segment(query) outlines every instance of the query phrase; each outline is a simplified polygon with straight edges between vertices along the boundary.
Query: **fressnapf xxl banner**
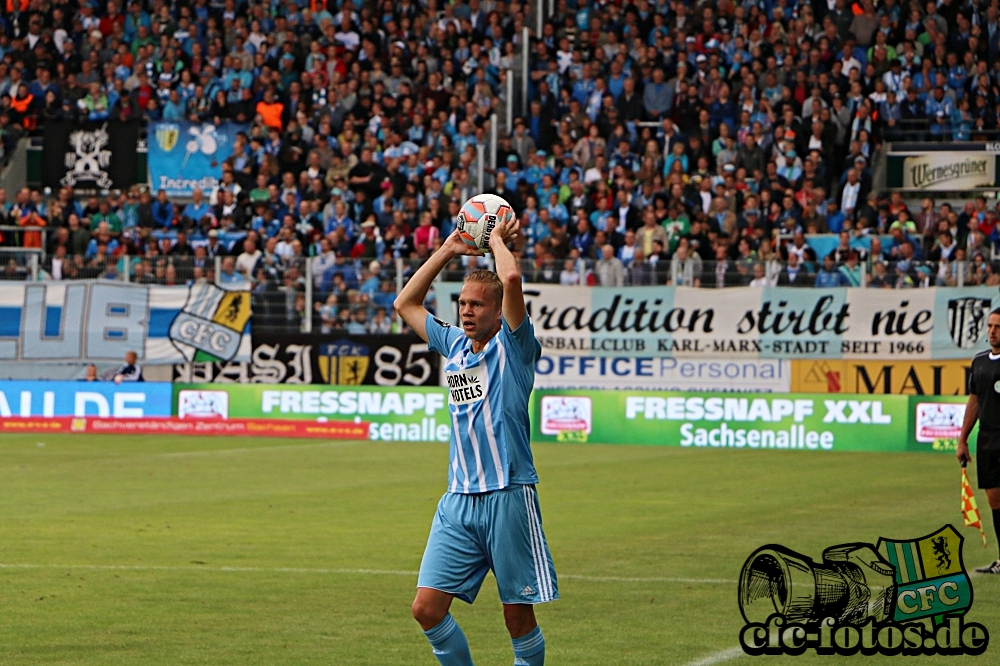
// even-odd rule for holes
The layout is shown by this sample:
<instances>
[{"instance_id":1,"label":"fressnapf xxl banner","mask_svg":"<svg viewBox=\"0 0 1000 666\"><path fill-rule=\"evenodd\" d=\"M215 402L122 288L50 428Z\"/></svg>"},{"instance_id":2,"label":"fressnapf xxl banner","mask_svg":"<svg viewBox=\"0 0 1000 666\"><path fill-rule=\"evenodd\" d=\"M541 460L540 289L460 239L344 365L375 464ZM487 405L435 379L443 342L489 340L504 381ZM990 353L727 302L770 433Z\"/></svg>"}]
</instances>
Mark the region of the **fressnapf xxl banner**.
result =
<instances>
[{"instance_id":1,"label":"fressnapf xxl banner","mask_svg":"<svg viewBox=\"0 0 1000 666\"><path fill-rule=\"evenodd\" d=\"M139 122L104 121L99 123L89 122L55 121L45 123L44 134L42 176L42 184L55 190L61 187L104 190L126 188L136 183L137 157L137 147L139 135Z\"/></svg>"},{"instance_id":2,"label":"fressnapf xxl banner","mask_svg":"<svg viewBox=\"0 0 1000 666\"><path fill-rule=\"evenodd\" d=\"M249 294L247 290L227 290L210 284L179 287L146 286L96 281L81 281L69 283L5 284L0 287L0 363L121 362L126 352L135 351L140 362L146 364L173 364L186 362L248 360L250 356L250 320L252 315Z\"/></svg>"},{"instance_id":3,"label":"fressnapf xxl banner","mask_svg":"<svg viewBox=\"0 0 1000 666\"><path fill-rule=\"evenodd\" d=\"M993 287L935 288L902 290L791 288L787 287L708 289L681 287L572 287L529 284L524 287L526 305L544 354L582 354L595 356L753 358L809 358L875 360L915 360L966 359L987 348L986 321L991 309L1000 305L1000 295ZM435 285L439 317L457 324L457 296L463 284L443 282Z\"/></svg>"}]
</instances>

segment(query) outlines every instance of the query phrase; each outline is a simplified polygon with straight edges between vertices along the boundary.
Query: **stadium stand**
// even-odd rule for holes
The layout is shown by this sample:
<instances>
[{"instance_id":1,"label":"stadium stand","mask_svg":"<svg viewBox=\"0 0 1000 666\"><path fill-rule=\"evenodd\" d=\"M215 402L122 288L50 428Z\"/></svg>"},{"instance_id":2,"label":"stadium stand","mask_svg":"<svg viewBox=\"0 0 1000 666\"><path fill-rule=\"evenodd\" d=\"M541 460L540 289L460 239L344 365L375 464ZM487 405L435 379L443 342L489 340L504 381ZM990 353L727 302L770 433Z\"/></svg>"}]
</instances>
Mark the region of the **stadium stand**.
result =
<instances>
[{"instance_id":1,"label":"stadium stand","mask_svg":"<svg viewBox=\"0 0 1000 666\"><path fill-rule=\"evenodd\" d=\"M0 150L9 155L23 136L44 137L47 124L80 119L107 123L173 121L244 123L217 189L174 200L142 182L119 191L27 188L0 194L2 280L101 278L170 285L207 281L252 283L257 321L277 327L383 332L394 331L392 305L397 285L453 231L459 205L481 188L504 196L521 215L523 231L517 247L529 282L618 286L665 284L713 287L752 285L911 287L1000 283L992 249L999 242L998 207L984 197L919 202L877 186L873 165L888 142L981 142L996 139L1000 117L1000 24L997 1L884 1L636 2L557 0L536 13L537 5L498 1L206 0L6 0L0 16ZM480 262L453 263L445 277L458 280Z\"/></svg>"}]
</instances>

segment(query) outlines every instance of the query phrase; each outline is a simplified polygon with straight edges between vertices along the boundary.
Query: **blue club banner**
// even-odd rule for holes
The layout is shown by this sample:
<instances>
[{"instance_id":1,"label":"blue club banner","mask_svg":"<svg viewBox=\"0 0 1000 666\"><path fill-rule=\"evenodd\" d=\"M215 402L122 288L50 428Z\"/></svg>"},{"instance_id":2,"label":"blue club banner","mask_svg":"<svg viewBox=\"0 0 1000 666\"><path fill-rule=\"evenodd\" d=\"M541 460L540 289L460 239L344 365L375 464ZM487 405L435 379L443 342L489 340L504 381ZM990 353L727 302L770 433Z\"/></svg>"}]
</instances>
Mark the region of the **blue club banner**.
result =
<instances>
[{"instance_id":1,"label":"blue club banner","mask_svg":"<svg viewBox=\"0 0 1000 666\"><path fill-rule=\"evenodd\" d=\"M227 290L211 284L197 284L190 287L145 286L101 281L76 281L67 283L7 283L0 287L0 366L9 363L121 362L126 352L134 350L142 364L174 364L198 361L249 361L251 349L251 298L247 290Z\"/></svg>"},{"instance_id":2,"label":"blue club banner","mask_svg":"<svg viewBox=\"0 0 1000 666\"><path fill-rule=\"evenodd\" d=\"M222 174L222 163L232 155L235 137L239 132L247 130L245 125L226 122L218 126L206 123L200 124L185 122L157 122L149 124L148 139L148 164L151 186L154 192L163 189L169 196L190 197L194 189L202 189L206 194L218 187Z\"/></svg>"},{"instance_id":3,"label":"blue club banner","mask_svg":"<svg viewBox=\"0 0 1000 666\"><path fill-rule=\"evenodd\" d=\"M648 357L837 358L857 360L914 360L967 359L987 348L986 323L990 309L1000 306L1000 295L995 287L939 288L899 290L791 288L787 287L707 289L676 287L589 288L526 284L523 292L544 354ZM440 318L457 323L456 301L462 283L439 282L435 287Z\"/></svg>"}]
</instances>

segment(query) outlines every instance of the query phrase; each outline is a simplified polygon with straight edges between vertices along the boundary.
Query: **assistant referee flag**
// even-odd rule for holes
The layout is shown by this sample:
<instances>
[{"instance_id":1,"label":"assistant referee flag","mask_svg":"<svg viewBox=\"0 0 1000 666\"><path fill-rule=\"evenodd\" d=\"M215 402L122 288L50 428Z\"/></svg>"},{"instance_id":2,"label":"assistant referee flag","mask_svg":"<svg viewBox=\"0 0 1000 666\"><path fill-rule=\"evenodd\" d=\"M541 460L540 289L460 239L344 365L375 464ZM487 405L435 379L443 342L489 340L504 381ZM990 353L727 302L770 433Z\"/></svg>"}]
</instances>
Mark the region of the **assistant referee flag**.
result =
<instances>
[{"instance_id":1,"label":"assistant referee flag","mask_svg":"<svg viewBox=\"0 0 1000 666\"><path fill-rule=\"evenodd\" d=\"M965 464L962 464L962 471L961 490L962 502L962 511L965 526L970 526L978 528L982 537L984 548L987 546L987 538L981 524L981 517L974 494L967 473Z\"/></svg>"}]
</instances>

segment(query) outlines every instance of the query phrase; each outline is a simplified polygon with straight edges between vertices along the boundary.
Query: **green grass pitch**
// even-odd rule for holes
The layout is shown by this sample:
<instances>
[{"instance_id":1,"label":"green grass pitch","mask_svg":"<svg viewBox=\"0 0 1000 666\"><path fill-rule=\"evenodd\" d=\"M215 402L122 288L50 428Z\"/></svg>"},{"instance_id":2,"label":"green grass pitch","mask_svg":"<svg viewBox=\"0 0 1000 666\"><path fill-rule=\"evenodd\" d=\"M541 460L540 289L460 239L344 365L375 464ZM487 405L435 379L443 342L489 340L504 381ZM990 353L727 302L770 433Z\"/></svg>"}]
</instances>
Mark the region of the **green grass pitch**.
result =
<instances>
[{"instance_id":1,"label":"green grass pitch","mask_svg":"<svg viewBox=\"0 0 1000 666\"><path fill-rule=\"evenodd\" d=\"M206 664L317 664L428 665L436 663L409 610L421 555L435 505L445 485L445 445L206 438L5 435L0 441L0 664ZM732 653L741 624L735 582L744 559L758 546L774 541L817 559L825 547L846 542L919 537L951 521L965 536L965 562L970 569L996 557L988 509L984 514L991 547L984 551L975 530L961 527L958 467L951 456L923 454L871 454L712 450L567 444L535 446L544 523L560 578L561 601L539 607L538 618L547 638L549 665L717 663ZM513 660L491 577L474 607L456 602L453 612L467 633L477 665L511 664ZM1000 636L1000 580L975 577L975 604L969 616ZM791 659L738 657L725 663L773 663ZM964 658L935 657L923 663L956 663ZM794 660L807 663L832 659L805 655ZM868 662L895 663L897 658L869 658Z\"/></svg>"}]
</instances>

